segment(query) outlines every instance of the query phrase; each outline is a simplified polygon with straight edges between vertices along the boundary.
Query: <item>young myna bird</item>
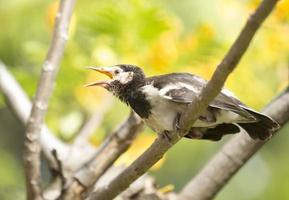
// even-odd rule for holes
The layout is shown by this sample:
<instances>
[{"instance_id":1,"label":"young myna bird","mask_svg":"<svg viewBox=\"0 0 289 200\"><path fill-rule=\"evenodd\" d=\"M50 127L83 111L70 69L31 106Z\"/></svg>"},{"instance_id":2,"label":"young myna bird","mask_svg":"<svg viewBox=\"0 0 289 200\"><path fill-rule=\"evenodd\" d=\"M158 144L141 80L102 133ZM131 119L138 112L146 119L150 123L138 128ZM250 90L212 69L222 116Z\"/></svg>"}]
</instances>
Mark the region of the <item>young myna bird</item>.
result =
<instances>
[{"instance_id":1,"label":"young myna bird","mask_svg":"<svg viewBox=\"0 0 289 200\"><path fill-rule=\"evenodd\" d=\"M122 101L129 105L145 122L151 129L158 133L167 133L174 130L181 114L199 93L205 85L207 81L198 76L187 73L174 73L150 77L146 77L142 69L137 66L124 64L107 67L88 67L91 69L107 75L112 79L110 80L92 83L85 86L100 86L111 92ZM230 91L223 89L219 95L210 103L207 109L192 126L189 132L185 137L193 139L206 139L216 141L220 140L223 135L236 133L240 132L240 128L244 129L250 136L251 138L264 140L271 137L273 131L279 128L279 124L269 117L254 110L248 107L236 98Z\"/></svg>"}]
</instances>

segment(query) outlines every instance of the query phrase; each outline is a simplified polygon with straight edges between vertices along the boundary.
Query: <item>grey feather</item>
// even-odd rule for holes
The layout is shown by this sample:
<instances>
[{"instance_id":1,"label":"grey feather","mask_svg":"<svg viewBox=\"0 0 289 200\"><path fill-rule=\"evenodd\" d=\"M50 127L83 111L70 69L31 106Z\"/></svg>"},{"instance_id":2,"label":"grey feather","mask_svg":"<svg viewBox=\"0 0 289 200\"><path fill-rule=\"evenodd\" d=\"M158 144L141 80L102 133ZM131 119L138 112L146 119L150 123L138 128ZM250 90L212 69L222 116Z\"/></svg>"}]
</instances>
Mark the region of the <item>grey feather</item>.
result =
<instances>
[{"instance_id":1,"label":"grey feather","mask_svg":"<svg viewBox=\"0 0 289 200\"><path fill-rule=\"evenodd\" d=\"M158 76L151 77L147 80L152 81L154 87L160 88L164 88L166 85L182 83L187 84L199 91L204 87L207 81L198 76L187 73L174 73ZM228 96L223 90L209 105L209 107L213 107L215 108L222 109L234 112L247 119L254 121L258 121L251 113L246 110L247 106L242 103L236 98L232 96ZM198 94L194 91L193 91L186 87L182 87L177 89L168 90L163 97L174 102L179 103L184 103L186 104L191 103Z\"/></svg>"}]
</instances>

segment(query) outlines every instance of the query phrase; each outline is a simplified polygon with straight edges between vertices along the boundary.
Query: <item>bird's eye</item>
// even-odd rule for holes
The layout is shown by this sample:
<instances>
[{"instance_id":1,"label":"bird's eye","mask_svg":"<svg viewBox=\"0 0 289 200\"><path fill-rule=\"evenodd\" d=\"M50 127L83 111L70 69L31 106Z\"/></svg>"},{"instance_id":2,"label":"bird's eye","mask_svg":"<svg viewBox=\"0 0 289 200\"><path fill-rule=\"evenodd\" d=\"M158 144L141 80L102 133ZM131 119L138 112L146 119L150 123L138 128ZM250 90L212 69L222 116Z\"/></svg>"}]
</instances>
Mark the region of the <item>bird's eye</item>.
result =
<instances>
[{"instance_id":1,"label":"bird's eye","mask_svg":"<svg viewBox=\"0 0 289 200\"><path fill-rule=\"evenodd\" d=\"M115 74L119 74L120 72L121 71L117 70L116 69Z\"/></svg>"}]
</instances>

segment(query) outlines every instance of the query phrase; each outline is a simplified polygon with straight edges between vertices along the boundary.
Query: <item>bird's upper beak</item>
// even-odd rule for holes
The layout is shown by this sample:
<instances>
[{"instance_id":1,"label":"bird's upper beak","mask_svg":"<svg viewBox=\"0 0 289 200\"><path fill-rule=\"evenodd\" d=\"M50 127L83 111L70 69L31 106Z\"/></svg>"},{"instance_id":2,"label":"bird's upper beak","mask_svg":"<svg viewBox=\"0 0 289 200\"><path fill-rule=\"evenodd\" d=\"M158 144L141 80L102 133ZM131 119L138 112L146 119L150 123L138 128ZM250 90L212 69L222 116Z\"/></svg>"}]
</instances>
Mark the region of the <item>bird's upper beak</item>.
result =
<instances>
[{"instance_id":1,"label":"bird's upper beak","mask_svg":"<svg viewBox=\"0 0 289 200\"><path fill-rule=\"evenodd\" d=\"M108 67L96 67L90 66L86 68L91 69L106 75L110 78L112 79L113 78L113 74L112 70ZM100 86L105 88L109 87L109 85L110 81L100 81L91 83L85 85L85 87L96 86Z\"/></svg>"}]
</instances>

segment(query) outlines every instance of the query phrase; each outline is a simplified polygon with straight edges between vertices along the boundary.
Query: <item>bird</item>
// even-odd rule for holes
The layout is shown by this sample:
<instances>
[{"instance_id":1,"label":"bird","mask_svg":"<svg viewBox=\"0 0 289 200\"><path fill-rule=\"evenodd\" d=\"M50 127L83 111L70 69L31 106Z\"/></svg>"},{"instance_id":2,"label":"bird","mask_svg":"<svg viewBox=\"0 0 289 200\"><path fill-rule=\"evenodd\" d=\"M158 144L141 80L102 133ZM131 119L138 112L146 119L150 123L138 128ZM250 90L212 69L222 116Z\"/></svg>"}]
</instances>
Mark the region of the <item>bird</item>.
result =
<instances>
[{"instance_id":1,"label":"bird","mask_svg":"<svg viewBox=\"0 0 289 200\"><path fill-rule=\"evenodd\" d=\"M178 124L181 114L187 109L189 104L194 100L205 86L208 81L196 75L188 73L172 73L147 77L142 69L136 65L126 64L119 64L111 66L103 67L89 66L88 68L106 75L111 79L87 84L86 87L97 86L104 88L132 108L133 111L139 115L148 127L159 134L167 134L175 130ZM271 137L273 132L279 128L279 124L275 120L268 116L254 110L243 103L231 92L227 89L223 88L207 108L192 125L184 137L192 139L202 139L214 141L220 141L224 135L239 133L241 129L245 130L252 139L258 140L265 140Z\"/></svg>"}]
</instances>

